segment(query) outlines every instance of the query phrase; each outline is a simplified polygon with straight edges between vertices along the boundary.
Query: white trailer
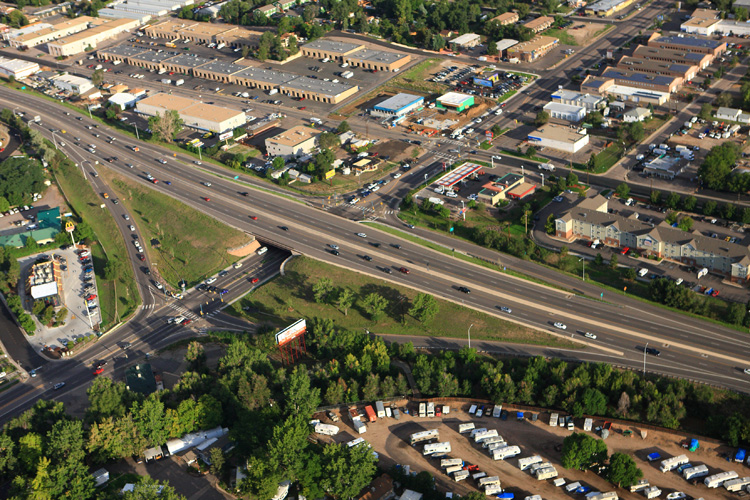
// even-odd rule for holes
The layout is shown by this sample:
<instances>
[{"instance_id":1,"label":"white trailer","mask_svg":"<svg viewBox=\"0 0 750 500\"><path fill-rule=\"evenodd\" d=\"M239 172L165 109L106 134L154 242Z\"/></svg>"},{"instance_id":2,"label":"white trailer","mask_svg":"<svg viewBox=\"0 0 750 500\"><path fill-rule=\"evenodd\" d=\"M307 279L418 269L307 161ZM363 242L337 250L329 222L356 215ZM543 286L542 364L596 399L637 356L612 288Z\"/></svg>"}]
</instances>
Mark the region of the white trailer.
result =
<instances>
[{"instance_id":1,"label":"white trailer","mask_svg":"<svg viewBox=\"0 0 750 500\"><path fill-rule=\"evenodd\" d=\"M418 432L410 435L410 444L413 445L423 441L426 441L434 439L436 440L439 439L439 433L438 429L433 429L431 430Z\"/></svg>"},{"instance_id":2,"label":"white trailer","mask_svg":"<svg viewBox=\"0 0 750 500\"><path fill-rule=\"evenodd\" d=\"M520 458L518 462L519 469L523 471L535 464L543 462L542 456L537 455L529 457Z\"/></svg>"},{"instance_id":3,"label":"white trailer","mask_svg":"<svg viewBox=\"0 0 750 500\"><path fill-rule=\"evenodd\" d=\"M445 416L450 414L450 406L444 405L442 407L442 415Z\"/></svg>"},{"instance_id":4,"label":"white trailer","mask_svg":"<svg viewBox=\"0 0 750 500\"><path fill-rule=\"evenodd\" d=\"M542 468L536 471L536 476L537 480L544 480L556 478L558 476L558 472L555 467L548 467Z\"/></svg>"},{"instance_id":5,"label":"white trailer","mask_svg":"<svg viewBox=\"0 0 750 500\"><path fill-rule=\"evenodd\" d=\"M425 445L423 451L423 455L430 455L438 453L451 453L451 447L450 442L441 442L439 443L434 443Z\"/></svg>"},{"instance_id":6,"label":"white trailer","mask_svg":"<svg viewBox=\"0 0 750 500\"><path fill-rule=\"evenodd\" d=\"M558 413L552 413L550 416L549 426L556 427L558 424Z\"/></svg>"},{"instance_id":7,"label":"white trailer","mask_svg":"<svg viewBox=\"0 0 750 500\"><path fill-rule=\"evenodd\" d=\"M361 434L366 433L367 429L366 425L360 420L354 420L353 423L354 429L358 432L356 433Z\"/></svg>"},{"instance_id":8,"label":"white trailer","mask_svg":"<svg viewBox=\"0 0 750 500\"><path fill-rule=\"evenodd\" d=\"M702 465L694 467L683 470L683 477L685 480L689 480L706 476L710 473L706 465Z\"/></svg>"},{"instance_id":9,"label":"white trailer","mask_svg":"<svg viewBox=\"0 0 750 500\"><path fill-rule=\"evenodd\" d=\"M463 424L459 424L458 430L460 434L466 433L471 431L475 428L475 424L473 423L465 423Z\"/></svg>"},{"instance_id":10,"label":"white trailer","mask_svg":"<svg viewBox=\"0 0 750 500\"><path fill-rule=\"evenodd\" d=\"M474 428L476 429L472 429L470 433L470 437L475 438L473 437L477 434L486 432L489 429L485 428Z\"/></svg>"},{"instance_id":11,"label":"white trailer","mask_svg":"<svg viewBox=\"0 0 750 500\"><path fill-rule=\"evenodd\" d=\"M502 410L502 405L495 405L494 409L493 407L492 417L496 418L500 418Z\"/></svg>"},{"instance_id":12,"label":"white trailer","mask_svg":"<svg viewBox=\"0 0 750 500\"><path fill-rule=\"evenodd\" d=\"M502 489L500 485L490 485L485 488L485 495L489 496L498 495L502 493Z\"/></svg>"},{"instance_id":13,"label":"white trailer","mask_svg":"<svg viewBox=\"0 0 750 500\"><path fill-rule=\"evenodd\" d=\"M540 462L529 467L529 470L532 475L536 475L537 471L545 468L550 467L553 465L549 462Z\"/></svg>"},{"instance_id":14,"label":"white trailer","mask_svg":"<svg viewBox=\"0 0 750 500\"><path fill-rule=\"evenodd\" d=\"M457 465L462 466L463 464L463 460L459 458L455 458L453 459L442 459L441 462L441 467L443 468L455 466Z\"/></svg>"},{"instance_id":15,"label":"white trailer","mask_svg":"<svg viewBox=\"0 0 750 500\"><path fill-rule=\"evenodd\" d=\"M709 488L715 488L722 485L725 482L734 479L738 478L738 473L734 471L728 471L720 473L704 478L704 484Z\"/></svg>"},{"instance_id":16,"label":"white trailer","mask_svg":"<svg viewBox=\"0 0 750 500\"><path fill-rule=\"evenodd\" d=\"M430 402L431 403L427 403L427 417L430 418L434 418L435 416L435 407L434 403Z\"/></svg>"},{"instance_id":17,"label":"white trailer","mask_svg":"<svg viewBox=\"0 0 750 500\"><path fill-rule=\"evenodd\" d=\"M479 479L478 484L480 488L489 486L494 485L498 485L498 487L501 483L499 476L487 476L489 477L484 477Z\"/></svg>"},{"instance_id":18,"label":"white trailer","mask_svg":"<svg viewBox=\"0 0 750 500\"><path fill-rule=\"evenodd\" d=\"M314 432L318 434L330 436L334 436L341 430L337 426L329 424L317 423L314 428Z\"/></svg>"},{"instance_id":19,"label":"white trailer","mask_svg":"<svg viewBox=\"0 0 750 500\"><path fill-rule=\"evenodd\" d=\"M651 499L656 498L661 495L662 491L657 487L655 486L651 486L643 490L644 495L647 499Z\"/></svg>"},{"instance_id":20,"label":"white trailer","mask_svg":"<svg viewBox=\"0 0 750 500\"><path fill-rule=\"evenodd\" d=\"M534 495L524 497L524 500L543 500L541 496L541 495L536 494Z\"/></svg>"},{"instance_id":21,"label":"white trailer","mask_svg":"<svg viewBox=\"0 0 750 500\"><path fill-rule=\"evenodd\" d=\"M583 430L586 431L592 431L593 419L590 418L586 418L584 421Z\"/></svg>"},{"instance_id":22,"label":"white trailer","mask_svg":"<svg viewBox=\"0 0 750 500\"><path fill-rule=\"evenodd\" d=\"M491 451L493 460L502 460L514 457L520 454L522 452L518 446L505 446Z\"/></svg>"},{"instance_id":23,"label":"white trailer","mask_svg":"<svg viewBox=\"0 0 750 500\"><path fill-rule=\"evenodd\" d=\"M507 442L503 441L499 441L499 442L489 444L487 447L488 453L491 454L494 450L505 447L507 446Z\"/></svg>"},{"instance_id":24,"label":"white trailer","mask_svg":"<svg viewBox=\"0 0 750 500\"><path fill-rule=\"evenodd\" d=\"M493 436L482 440L481 443L483 448L488 448L490 445L500 443L505 443L505 440L501 437L503 436Z\"/></svg>"},{"instance_id":25,"label":"white trailer","mask_svg":"<svg viewBox=\"0 0 750 500\"><path fill-rule=\"evenodd\" d=\"M613 492L602 492L595 495L591 497L589 497L589 500L619 500L619 496L616 492L612 491Z\"/></svg>"},{"instance_id":26,"label":"white trailer","mask_svg":"<svg viewBox=\"0 0 750 500\"><path fill-rule=\"evenodd\" d=\"M353 447L363 443L365 443L365 439L360 437L346 443L349 448Z\"/></svg>"},{"instance_id":27,"label":"white trailer","mask_svg":"<svg viewBox=\"0 0 750 500\"><path fill-rule=\"evenodd\" d=\"M422 418L426 417L426 404L424 403L420 403L419 406L419 417L423 417Z\"/></svg>"},{"instance_id":28,"label":"white trailer","mask_svg":"<svg viewBox=\"0 0 750 500\"><path fill-rule=\"evenodd\" d=\"M488 475L484 472L479 472L474 474L473 473L472 477L475 481L487 476Z\"/></svg>"},{"instance_id":29,"label":"white trailer","mask_svg":"<svg viewBox=\"0 0 750 500\"><path fill-rule=\"evenodd\" d=\"M462 470L462 465L456 465L446 468L446 474L450 475Z\"/></svg>"},{"instance_id":30,"label":"white trailer","mask_svg":"<svg viewBox=\"0 0 750 500\"><path fill-rule=\"evenodd\" d=\"M477 409L477 405L473 404L470 406L469 413L469 414L474 415Z\"/></svg>"},{"instance_id":31,"label":"white trailer","mask_svg":"<svg viewBox=\"0 0 750 500\"><path fill-rule=\"evenodd\" d=\"M635 485L631 485L630 488L630 492L637 492L646 488L650 486L650 485L649 481L645 479L640 479Z\"/></svg>"},{"instance_id":32,"label":"white trailer","mask_svg":"<svg viewBox=\"0 0 750 500\"><path fill-rule=\"evenodd\" d=\"M548 171L553 172L555 171L555 166L551 163L547 163L545 164L538 164L538 167L539 169Z\"/></svg>"},{"instance_id":33,"label":"white trailer","mask_svg":"<svg viewBox=\"0 0 750 500\"><path fill-rule=\"evenodd\" d=\"M461 471L457 472L456 472L453 477L454 481L458 482L464 480L469 477L469 472L464 470Z\"/></svg>"},{"instance_id":34,"label":"white trailer","mask_svg":"<svg viewBox=\"0 0 750 500\"><path fill-rule=\"evenodd\" d=\"M565 490L570 493L574 491L581 486L580 482L572 482L574 483L569 483L569 484L565 486Z\"/></svg>"},{"instance_id":35,"label":"white trailer","mask_svg":"<svg viewBox=\"0 0 750 500\"><path fill-rule=\"evenodd\" d=\"M376 401L375 405L376 407L376 413L378 418L384 418L386 417L386 413L384 405L382 401Z\"/></svg>"},{"instance_id":36,"label":"white trailer","mask_svg":"<svg viewBox=\"0 0 750 500\"><path fill-rule=\"evenodd\" d=\"M723 483L723 485L727 491L732 492L737 492L742 490L745 486L750 485L750 477L746 477L742 478L739 478L727 481Z\"/></svg>"},{"instance_id":37,"label":"white trailer","mask_svg":"<svg viewBox=\"0 0 750 500\"><path fill-rule=\"evenodd\" d=\"M663 474L674 469L681 465L689 463L688 457L685 454L673 457L663 460L660 465L660 469Z\"/></svg>"},{"instance_id":38,"label":"white trailer","mask_svg":"<svg viewBox=\"0 0 750 500\"><path fill-rule=\"evenodd\" d=\"M475 442L480 443L485 439L493 437L499 437L498 433L496 429L491 429L483 432L474 434L474 438Z\"/></svg>"}]
</instances>

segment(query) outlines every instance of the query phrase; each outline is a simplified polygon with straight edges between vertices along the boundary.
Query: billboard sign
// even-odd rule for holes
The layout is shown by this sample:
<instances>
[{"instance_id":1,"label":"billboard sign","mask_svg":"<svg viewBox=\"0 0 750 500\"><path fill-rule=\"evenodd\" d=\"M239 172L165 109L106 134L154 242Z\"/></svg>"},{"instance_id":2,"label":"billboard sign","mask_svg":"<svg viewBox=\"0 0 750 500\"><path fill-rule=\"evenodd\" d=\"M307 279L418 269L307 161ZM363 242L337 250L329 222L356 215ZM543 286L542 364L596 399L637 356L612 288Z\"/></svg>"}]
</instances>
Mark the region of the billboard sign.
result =
<instances>
[{"instance_id":1,"label":"billboard sign","mask_svg":"<svg viewBox=\"0 0 750 500\"><path fill-rule=\"evenodd\" d=\"M296 322L281 331L276 334L276 341L277 345L282 346L290 342L300 336L304 334L306 330L306 319L301 319Z\"/></svg>"},{"instance_id":2,"label":"billboard sign","mask_svg":"<svg viewBox=\"0 0 750 500\"><path fill-rule=\"evenodd\" d=\"M476 85L492 88L494 86L494 82L488 79L480 78L473 78L473 82L475 86Z\"/></svg>"},{"instance_id":3,"label":"billboard sign","mask_svg":"<svg viewBox=\"0 0 750 500\"><path fill-rule=\"evenodd\" d=\"M324 176L326 180L330 179L336 174L335 169L330 169L332 170L327 171Z\"/></svg>"},{"instance_id":4,"label":"billboard sign","mask_svg":"<svg viewBox=\"0 0 750 500\"><path fill-rule=\"evenodd\" d=\"M233 135L233 131L228 131L219 135L219 140L222 141L226 140L232 137Z\"/></svg>"}]
</instances>

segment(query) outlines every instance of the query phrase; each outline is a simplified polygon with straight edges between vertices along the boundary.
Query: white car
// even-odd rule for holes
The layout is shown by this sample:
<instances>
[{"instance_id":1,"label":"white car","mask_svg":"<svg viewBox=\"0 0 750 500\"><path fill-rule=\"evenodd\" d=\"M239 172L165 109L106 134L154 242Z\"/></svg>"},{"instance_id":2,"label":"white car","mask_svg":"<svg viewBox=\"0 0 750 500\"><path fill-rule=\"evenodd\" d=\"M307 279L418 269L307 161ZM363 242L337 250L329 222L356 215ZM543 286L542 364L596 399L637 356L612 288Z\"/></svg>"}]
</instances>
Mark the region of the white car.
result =
<instances>
[{"instance_id":1,"label":"white car","mask_svg":"<svg viewBox=\"0 0 750 500\"><path fill-rule=\"evenodd\" d=\"M589 332L584 332L584 336L587 338L592 339L596 339L597 337L596 335Z\"/></svg>"},{"instance_id":2,"label":"white car","mask_svg":"<svg viewBox=\"0 0 750 500\"><path fill-rule=\"evenodd\" d=\"M133 225L129 225L128 227L131 232L135 231L135 227Z\"/></svg>"},{"instance_id":3,"label":"white car","mask_svg":"<svg viewBox=\"0 0 750 500\"><path fill-rule=\"evenodd\" d=\"M560 322L555 322L554 324L554 328L555 327L562 330L566 330L567 328L568 327L564 324Z\"/></svg>"},{"instance_id":4,"label":"white car","mask_svg":"<svg viewBox=\"0 0 750 500\"><path fill-rule=\"evenodd\" d=\"M212 184L209 182L203 182L202 184L207 187L211 187Z\"/></svg>"},{"instance_id":5,"label":"white car","mask_svg":"<svg viewBox=\"0 0 750 500\"><path fill-rule=\"evenodd\" d=\"M243 264L242 262L236 262L233 264L233 268L236 269L241 268Z\"/></svg>"},{"instance_id":6,"label":"white car","mask_svg":"<svg viewBox=\"0 0 750 500\"><path fill-rule=\"evenodd\" d=\"M400 178L402 174L398 172L394 174L393 173L393 178L396 179Z\"/></svg>"},{"instance_id":7,"label":"white car","mask_svg":"<svg viewBox=\"0 0 750 500\"><path fill-rule=\"evenodd\" d=\"M502 307L499 309L503 312L510 314L512 313L512 310L510 308L506 307Z\"/></svg>"},{"instance_id":8,"label":"white car","mask_svg":"<svg viewBox=\"0 0 750 500\"><path fill-rule=\"evenodd\" d=\"M217 278L215 277L211 277L205 280L206 285L207 284L211 284L215 282L216 282Z\"/></svg>"},{"instance_id":9,"label":"white car","mask_svg":"<svg viewBox=\"0 0 750 500\"><path fill-rule=\"evenodd\" d=\"M745 374L746 374L750 375L750 368L747 368L743 370Z\"/></svg>"},{"instance_id":10,"label":"white car","mask_svg":"<svg viewBox=\"0 0 750 500\"><path fill-rule=\"evenodd\" d=\"M358 236L362 238L366 238L367 237L366 233L359 232L361 233L356 233L357 235Z\"/></svg>"},{"instance_id":11,"label":"white car","mask_svg":"<svg viewBox=\"0 0 750 500\"><path fill-rule=\"evenodd\" d=\"M197 165L202 165L202 162L197 160L196 159L193 163Z\"/></svg>"},{"instance_id":12,"label":"white car","mask_svg":"<svg viewBox=\"0 0 750 500\"><path fill-rule=\"evenodd\" d=\"M329 247L334 250L339 250L339 246L335 244L329 244Z\"/></svg>"},{"instance_id":13,"label":"white car","mask_svg":"<svg viewBox=\"0 0 750 500\"><path fill-rule=\"evenodd\" d=\"M457 198L458 196L455 192L451 191L449 191L445 193L445 197L446 196L450 198Z\"/></svg>"}]
</instances>

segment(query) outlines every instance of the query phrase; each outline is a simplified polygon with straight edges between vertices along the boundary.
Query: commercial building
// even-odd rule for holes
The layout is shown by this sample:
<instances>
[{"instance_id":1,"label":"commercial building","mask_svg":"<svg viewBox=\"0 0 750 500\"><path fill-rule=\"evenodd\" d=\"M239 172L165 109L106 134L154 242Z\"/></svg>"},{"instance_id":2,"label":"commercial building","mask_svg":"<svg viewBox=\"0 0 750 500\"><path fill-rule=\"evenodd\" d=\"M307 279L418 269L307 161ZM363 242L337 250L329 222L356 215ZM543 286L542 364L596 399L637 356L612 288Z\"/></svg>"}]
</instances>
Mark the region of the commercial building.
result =
<instances>
[{"instance_id":1,"label":"commercial building","mask_svg":"<svg viewBox=\"0 0 750 500\"><path fill-rule=\"evenodd\" d=\"M0 75L1 75L9 79L11 76L17 80L22 79L37 73L41 70L39 64L35 62L32 62L19 59L7 59L0 56Z\"/></svg>"},{"instance_id":2,"label":"commercial building","mask_svg":"<svg viewBox=\"0 0 750 500\"><path fill-rule=\"evenodd\" d=\"M319 130L305 126L296 126L264 141L268 155L272 157L279 156L286 158L290 158L296 156L300 156L311 153L317 146L317 141L321 132Z\"/></svg>"},{"instance_id":3,"label":"commercial building","mask_svg":"<svg viewBox=\"0 0 750 500\"><path fill-rule=\"evenodd\" d=\"M57 57L64 57L79 54L96 47L102 42L115 37L121 33L135 29L140 25L140 21L133 19L114 19L95 26L78 33L53 41L47 42L47 47L50 55Z\"/></svg>"},{"instance_id":4,"label":"commercial building","mask_svg":"<svg viewBox=\"0 0 750 500\"><path fill-rule=\"evenodd\" d=\"M8 34L8 38L11 47L22 49L26 49L77 33L85 30L92 26L107 22L105 20L88 16L82 16L80 17L66 20L55 24L39 23L35 29L31 29L31 27L12 31Z\"/></svg>"},{"instance_id":5,"label":"commercial building","mask_svg":"<svg viewBox=\"0 0 750 500\"><path fill-rule=\"evenodd\" d=\"M66 74L64 75L57 76L52 79L53 85L58 89L76 94L82 94L94 88L94 86L90 80L85 78Z\"/></svg>"},{"instance_id":6,"label":"commercial building","mask_svg":"<svg viewBox=\"0 0 750 500\"><path fill-rule=\"evenodd\" d=\"M512 47L520 43L516 40L510 39L504 39L497 42L496 41L496 45L497 51L500 57L505 57L507 54L507 50Z\"/></svg>"},{"instance_id":7,"label":"commercial building","mask_svg":"<svg viewBox=\"0 0 750 500\"><path fill-rule=\"evenodd\" d=\"M745 36L750 35L750 23L737 21L724 19L724 20L719 21L715 27L714 34L722 34L728 36Z\"/></svg>"},{"instance_id":8,"label":"commercial building","mask_svg":"<svg viewBox=\"0 0 750 500\"><path fill-rule=\"evenodd\" d=\"M680 27L681 31L688 33L709 36L713 34L720 20L718 11L707 9L696 9L688 20L682 23Z\"/></svg>"},{"instance_id":9,"label":"commercial building","mask_svg":"<svg viewBox=\"0 0 750 500\"><path fill-rule=\"evenodd\" d=\"M319 39L301 46L301 53L306 57L321 59L327 58L328 59L343 62L343 58L365 48L363 44L348 43L335 41L324 39Z\"/></svg>"},{"instance_id":10,"label":"commercial building","mask_svg":"<svg viewBox=\"0 0 750 500\"><path fill-rule=\"evenodd\" d=\"M449 43L454 50L471 48L476 46L481 43L481 36L477 34L471 33L466 33L450 41Z\"/></svg>"},{"instance_id":11,"label":"commercial building","mask_svg":"<svg viewBox=\"0 0 750 500\"><path fill-rule=\"evenodd\" d=\"M537 36L529 41L519 43L507 49L507 57L510 59L517 59L523 62L530 62L542 57L555 47L559 42L557 38L546 36Z\"/></svg>"},{"instance_id":12,"label":"commercial building","mask_svg":"<svg viewBox=\"0 0 750 500\"><path fill-rule=\"evenodd\" d=\"M562 89L555 92L551 95L552 101L563 104L582 107L589 111L595 111L605 108L607 104L607 100L600 96L588 94L583 94L579 92Z\"/></svg>"},{"instance_id":13,"label":"commercial building","mask_svg":"<svg viewBox=\"0 0 750 500\"><path fill-rule=\"evenodd\" d=\"M170 12L178 10L184 6L192 5L194 0L126 0L126 1L110 3L108 8L100 9L98 14L102 17L110 17L140 19L143 24L148 21L153 17L158 17L166 15Z\"/></svg>"},{"instance_id":14,"label":"commercial building","mask_svg":"<svg viewBox=\"0 0 750 500\"><path fill-rule=\"evenodd\" d=\"M246 45L252 47L257 47L262 33L258 31L235 25L204 23L193 21L174 19L170 19L148 26L144 30L147 36L172 40L179 39L187 39L196 43L224 43L228 46L235 48Z\"/></svg>"},{"instance_id":15,"label":"commercial building","mask_svg":"<svg viewBox=\"0 0 750 500\"><path fill-rule=\"evenodd\" d=\"M374 106L370 113L371 115L385 117L397 117L405 115L423 106L424 104L424 97L405 93L400 93L385 100Z\"/></svg>"},{"instance_id":16,"label":"commercial building","mask_svg":"<svg viewBox=\"0 0 750 500\"><path fill-rule=\"evenodd\" d=\"M608 200L600 195L592 198L586 198L555 221L556 237L571 242L578 239L590 241L596 239L611 247L627 247L646 256L653 256L690 266L709 269L709 271L721 274L735 282L746 283L750 275L750 249L744 245L702 235L698 231L686 232L671 226L663 222L655 226L632 217L608 213Z\"/></svg>"},{"instance_id":17,"label":"commercial building","mask_svg":"<svg viewBox=\"0 0 750 500\"><path fill-rule=\"evenodd\" d=\"M108 103L118 106L122 110L128 109L134 107L137 102L142 96L126 92L121 92L115 94L108 98Z\"/></svg>"},{"instance_id":18,"label":"commercial building","mask_svg":"<svg viewBox=\"0 0 750 500\"><path fill-rule=\"evenodd\" d=\"M635 50L632 57L652 61L657 61L694 66L704 69L710 65L714 57L709 54L670 49L651 47L643 45L639 45Z\"/></svg>"},{"instance_id":19,"label":"commercial building","mask_svg":"<svg viewBox=\"0 0 750 500\"><path fill-rule=\"evenodd\" d=\"M162 93L158 93L137 102L136 109L138 113L150 116L160 115L167 111L177 111L186 126L201 131L208 131L220 134L242 126L246 123L246 115L242 112L214 105L210 105L187 98Z\"/></svg>"},{"instance_id":20,"label":"commercial building","mask_svg":"<svg viewBox=\"0 0 750 500\"><path fill-rule=\"evenodd\" d=\"M691 81L700 70L697 65L692 65L676 63L649 60L633 57L623 56L617 64L618 69L630 70L645 73L678 77L685 81Z\"/></svg>"},{"instance_id":21,"label":"commercial building","mask_svg":"<svg viewBox=\"0 0 750 500\"><path fill-rule=\"evenodd\" d=\"M643 105L653 104L654 106L667 104L670 98L670 93L639 88L623 85L616 85L614 78L606 78L590 76L581 83L581 92L599 94L606 96L611 96L620 101Z\"/></svg>"},{"instance_id":22,"label":"commercial building","mask_svg":"<svg viewBox=\"0 0 750 500\"><path fill-rule=\"evenodd\" d=\"M62 274L59 262L54 260L44 262L36 263L29 268L26 283L26 293L34 300L42 300L48 305L56 306L60 305L59 292L62 288Z\"/></svg>"},{"instance_id":23,"label":"commercial building","mask_svg":"<svg viewBox=\"0 0 750 500\"><path fill-rule=\"evenodd\" d=\"M456 112L462 112L474 105L474 96L453 92L449 92L440 97L436 101L436 107L439 109Z\"/></svg>"},{"instance_id":24,"label":"commercial building","mask_svg":"<svg viewBox=\"0 0 750 500\"><path fill-rule=\"evenodd\" d=\"M477 194L479 201L495 206L502 200L511 199L519 200L534 193L536 188L535 184L526 182L525 176L515 173L508 173L498 180L484 184L481 189Z\"/></svg>"},{"instance_id":25,"label":"commercial building","mask_svg":"<svg viewBox=\"0 0 750 500\"><path fill-rule=\"evenodd\" d=\"M535 33L538 33L547 29L551 27L554 23L554 18L549 16L541 16L537 18L527 22L522 25Z\"/></svg>"},{"instance_id":26,"label":"commercial building","mask_svg":"<svg viewBox=\"0 0 750 500\"><path fill-rule=\"evenodd\" d=\"M647 42L647 46L662 49L677 50L707 54L711 55L714 59L726 51L727 42L723 42L696 36L674 35L662 36L657 33L653 33L649 38Z\"/></svg>"},{"instance_id":27,"label":"commercial building","mask_svg":"<svg viewBox=\"0 0 750 500\"><path fill-rule=\"evenodd\" d=\"M328 82L321 80L302 76L293 79L286 83L279 86L279 89L282 93L293 97L332 104L336 104L356 94L358 90L358 86L337 82Z\"/></svg>"},{"instance_id":28,"label":"commercial building","mask_svg":"<svg viewBox=\"0 0 750 500\"><path fill-rule=\"evenodd\" d=\"M503 26L517 23L519 21L519 17L518 13L510 11L500 15L493 18L489 21L499 22L498 23Z\"/></svg>"},{"instance_id":29,"label":"commercial building","mask_svg":"<svg viewBox=\"0 0 750 500\"><path fill-rule=\"evenodd\" d=\"M623 121L627 123L634 122L642 122L651 116L651 111L647 108L641 107L637 107L624 113L623 117Z\"/></svg>"},{"instance_id":30,"label":"commercial building","mask_svg":"<svg viewBox=\"0 0 750 500\"><path fill-rule=\"evenodd\" d=\"M681 157L675 157L663 156L651 160L644 164L643 174L648 177L655 177L668 180L672 180L678 175L684 171L688 164L688 160Z\"/></svg>"},{"instance_id":31,"label":"commercial building","mask_svg":"<svg viewBox=\"0 0 750 500\"><path fill-rule=\"evenodd\" d=\"M609 67L602 72L601 78L606 78L613 79L615 84L663 92L671 93L675 92L679 89L683 82L682 78L662 75L654 75L631 70L626 70Z\"/></svg>"},{"instance_id":32,"label":"commercial building","mask_svg":"<svg viewBox=\"0 0 750 500\"><path fill-rule=\"evenodd\" d=\"M586 133L585 129L578 130L552 124L546 124L535 131L529 134L527 138L528 142L536 147L546 147L570 153L575 153L579 151L589 144L589 137Z\"/></svg>"},{"instance_id":33,"label":"commercial building","mask_svg":"<svg viewBox=\"0 0 750 500\"><path fill-rule=\"evenodd\" d=\"M585 11L587 15L592 15L602 17L606 17L611 16L617 12L626 8L632 4L635 0L600 0L598 1L586 6Z\"/></svg>"},{"instance_id":34,"label":"commercial building","mask_svg":"<svg viewBox=\"0 0 750 500\"><path fill-rule=\"evenodd\" d=\"M367 49L362 49L343 57L343 61L353 67L359 67L365 69L381 71L397 71L411 61L411 56L407 54Z\"/></svg>"},{"instance_id":35,"label":"commercial building","mask_svg":"<svg viewBox=\"0 0 750 500\"><path fill-rule=\"evenodd\" d=\"M545 105L543 109L553 118L573 122L577 122L583 120L587 113L586 108L581 106L564 104L557 102L550 102Z\"/></svg>"}]
</instances>

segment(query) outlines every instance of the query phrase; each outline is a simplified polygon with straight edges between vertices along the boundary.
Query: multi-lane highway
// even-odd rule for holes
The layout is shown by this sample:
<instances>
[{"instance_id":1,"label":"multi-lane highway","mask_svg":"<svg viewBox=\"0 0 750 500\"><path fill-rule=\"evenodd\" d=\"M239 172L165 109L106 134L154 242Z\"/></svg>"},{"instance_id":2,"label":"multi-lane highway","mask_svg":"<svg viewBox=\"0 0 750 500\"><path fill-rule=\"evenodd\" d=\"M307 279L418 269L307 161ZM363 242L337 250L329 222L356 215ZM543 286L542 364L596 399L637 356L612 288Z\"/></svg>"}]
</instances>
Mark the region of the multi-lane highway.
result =
<instances>
[{"instance_id":1,"label":"multi-lane highway","mask_svg":"<svg viewBox=\"0 0 750 500\"><path fill-rule=\"evenodd\" d=\"M596 287L531 263L503 255L448 237L417 230L421 235L462 252L471 253L556 283L567 291L556 290L452 258L425 248L306 205L301 201L246 187L254 181L249 177L234 181L234 173L207 164L197 167L187 155L169 156L166 164L158 163L164 152L153 144L141 143L138 154L129 149L132 139L112 131L117 138L112 145L95 137L98 157L119 156L119 161L107 166L146 184L143 172L147 171L157 178L171 181L172 185L151 186L185 203L199 206L207 213L228 224L252 233L265 240L274 241L307 255L404 285L428 291L436 295L543 330L586 341L588 346L576 356L582 359L601 360L638 367L643 363L642 347L647 342L661 351L661 356L649 358L648 370L701 380L747 392L750 382L741 370L750 365L750 357L743 355L750 343L742 333L666 311L623 296L605 297L606 301L596 301L601 290ZM82 137L92 134L83 126L89 121L71 121L38 98L0 88L0 97L17 100L28 111L42 116L43 129L58 128L65 122L69 134ZM329 252L329 244L339 244L342 252L336 257ZM551 324L558 321L568 325L565 331L556 330ZM423 178L422 171L417 171L402 182ZM584 339L582 333L587 331L597 334L597 340ZM472 291L468 295L458 291L458 286L468 286ZM499 310L502 306L512 308L512 314L507 315ZM401 266L411 269L408 275L397 271ZM208 178L213 183L210 188L200 184ZM367 239L356 236L357 232L367 232ZM238 193L249 190L251 194L246 198ZM373 257L372 263L363 259L364 254ZM392 275L382 271L387 267L393 269ZM127 168L126 163L134 163L135 169ZM401 244L400 250L390 245Z\"/></svg>"}]
</instances>

